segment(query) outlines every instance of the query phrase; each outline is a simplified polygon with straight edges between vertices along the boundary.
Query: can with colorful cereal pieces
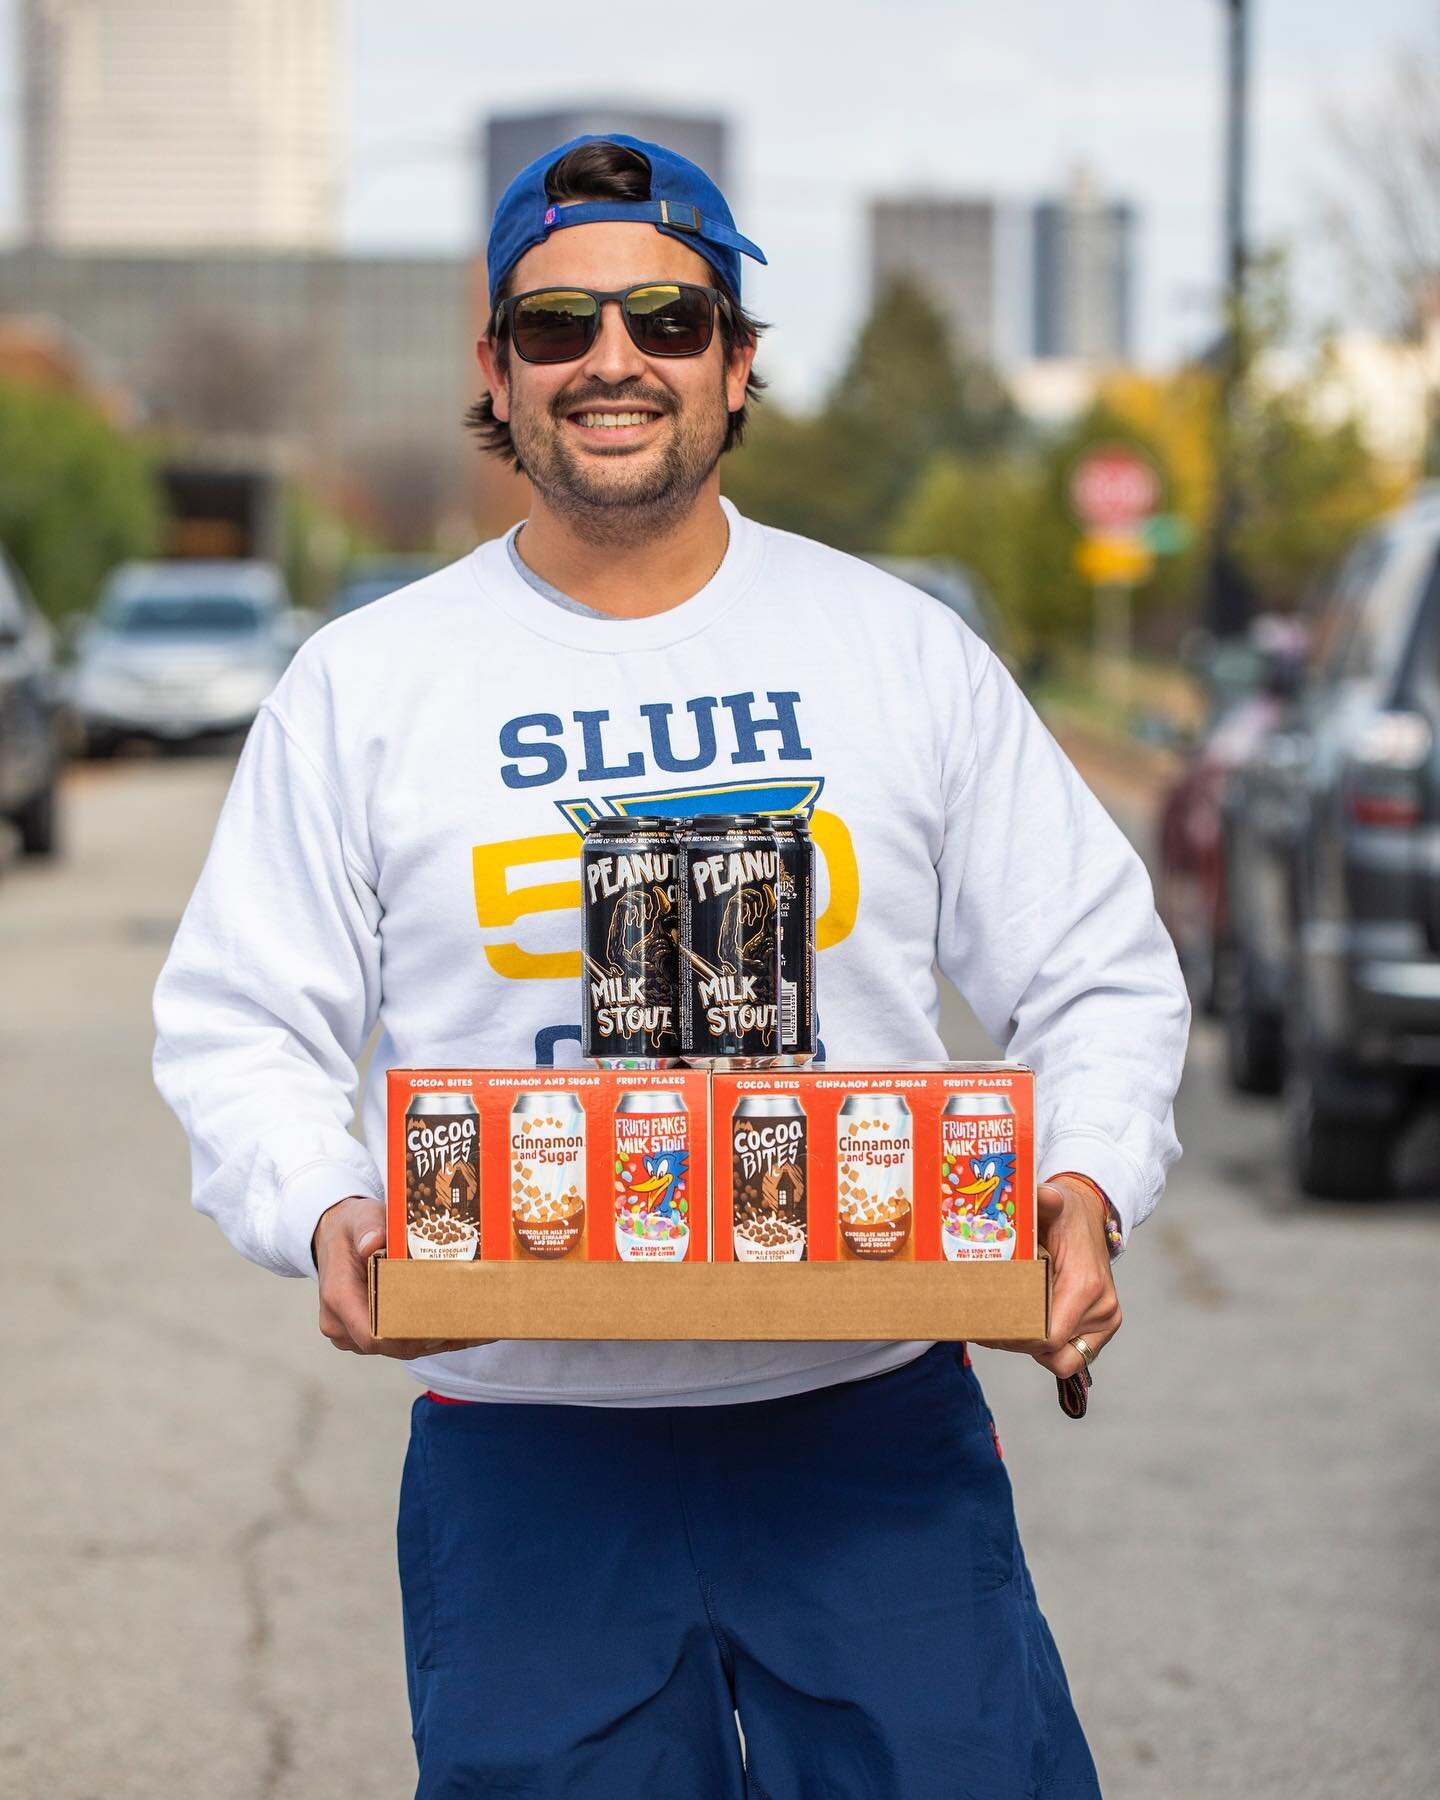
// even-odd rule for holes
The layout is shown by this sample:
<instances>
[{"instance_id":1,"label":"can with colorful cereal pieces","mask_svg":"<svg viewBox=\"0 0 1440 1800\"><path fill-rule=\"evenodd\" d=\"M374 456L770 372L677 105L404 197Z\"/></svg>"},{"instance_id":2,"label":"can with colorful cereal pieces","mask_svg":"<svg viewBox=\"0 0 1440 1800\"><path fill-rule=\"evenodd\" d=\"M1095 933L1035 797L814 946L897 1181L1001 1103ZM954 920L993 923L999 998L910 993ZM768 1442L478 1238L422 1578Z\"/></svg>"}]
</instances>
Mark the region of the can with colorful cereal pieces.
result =
<instances>
[{"instance_id":1,"label":"can with colorful cereal pieces","mask_svg":"<svg viewBox=\"0 0 1440 1800\"><path fill-rule=\"evenodd\" d=\"M949 1096L941 1116L941 1162L940 1217L942 1246L946 1261L1011 1260L1016 1249L1016 1130L1013 1104L1004 1093L966 1092Z\"/></svg>"},{"instance_id":2,"label":"can with colorful cereal pieces","mask_svg":"<svg viewBox=\"0 0 1440 1800\"><path fill-rule=\"evenodd\" d=\"M510 1114L511 1221L516 1251L521 1258L552 1260L574 1254L584 1241L586 1220L585 1185L585 1113L578 1094L569 1090L519 1093Z\"/></svg>"},{"instance_id":3,"label":"can with colorful cereal pieces","mask_svg":"<svg viewBox=\"0 0 1440 1800\"><path fill-rule=\"evenodd\" d=\"M911 1110L904 1096L884 1093L856 1093L845 1096L838 1116L835 1171L839 1233L842 1257L868 1260L913 1257L913 1127Z\"/></svg>"},{"instance_id":4,"label":"can with colorful cereal pieces","mask_svg":"<svg viewBox=\"0 0 1440 1800\"><path fill-rule=\"evenodd\" d=\"M614 1219L616 1250L620 1260L634 1262L677 1262L686 1259L690 1248L690 1145L689 1118L683 1096L675 1091L633 1091L622 1095L615 1112Z\"/></svg>"},{"instance_id":5,"label":"can with colorful cereal pieces","mask_svg":"<svg viewBox=\"0 0 1440 1800\"><path fill-rule=\"evenodd\" d=\"M406 1108L406 1245L411 1258L427 1260L470 1260L480 1256L479 1163L479 1113L469 1093L433 1092L413 1095Z\"/></svg>"}]
</instances>

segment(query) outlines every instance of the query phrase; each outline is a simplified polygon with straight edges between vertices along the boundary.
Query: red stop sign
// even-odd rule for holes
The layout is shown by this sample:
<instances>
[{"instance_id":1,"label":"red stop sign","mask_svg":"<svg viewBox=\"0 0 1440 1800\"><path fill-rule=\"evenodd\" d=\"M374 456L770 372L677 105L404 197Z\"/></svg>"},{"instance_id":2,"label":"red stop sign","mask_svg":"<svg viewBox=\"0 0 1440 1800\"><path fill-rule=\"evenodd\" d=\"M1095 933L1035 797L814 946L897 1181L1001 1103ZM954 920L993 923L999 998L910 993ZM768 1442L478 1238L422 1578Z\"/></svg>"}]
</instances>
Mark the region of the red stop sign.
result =
<instances>
[{"instance_id":1,"label":"red stop sign","mask_svg":"<svg viewBox=\"0 0 1440 1800\"><path fill-rule=\"evenodd\" d=\"M1123 445L1102 445L1087 451L1076 465L1069 480L1069 498L1074 514L1088 529L1116 531L1136 525L1157 510L1161 496L1161 483L1156 469L1143 455Z\"/></svg>"}]
</instances>

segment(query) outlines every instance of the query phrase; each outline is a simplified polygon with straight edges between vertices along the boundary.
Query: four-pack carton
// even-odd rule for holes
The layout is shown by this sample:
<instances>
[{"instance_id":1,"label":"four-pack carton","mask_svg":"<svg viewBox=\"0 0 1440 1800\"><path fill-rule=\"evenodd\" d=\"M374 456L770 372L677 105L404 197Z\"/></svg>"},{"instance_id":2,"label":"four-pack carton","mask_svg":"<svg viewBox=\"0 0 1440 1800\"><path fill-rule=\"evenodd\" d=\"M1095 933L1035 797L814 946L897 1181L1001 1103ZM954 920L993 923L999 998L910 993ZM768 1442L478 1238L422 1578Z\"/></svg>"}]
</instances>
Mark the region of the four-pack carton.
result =
<instances>
[{"instance_id":1,"label":"four-pack carton","mask_svg":"<svg viewBox=\"0 0 1440 1800\"><path fill-rule=\"evenodd\" d=\"M828 1068L713 1073L711 1080L713 1167L713 1259L718 1262L975 1262L1029 1260L1036 1256L1033 1073L1017 1064L855 1070Z\"/></svg>"},{"instance_id":2,"label":"four-pack carton","mask_svg":"<svg viewBox=\"0 0 1440 1800\"><path fill-rule=\"evenodd\" d=\"M709 1254L708 1181L709 1137L708 1076L695 1070L634 1071L534 1070L389 1070L387 1255L391 1260L675 1263L706 1260Z\"/></svg>"}]
</instances>

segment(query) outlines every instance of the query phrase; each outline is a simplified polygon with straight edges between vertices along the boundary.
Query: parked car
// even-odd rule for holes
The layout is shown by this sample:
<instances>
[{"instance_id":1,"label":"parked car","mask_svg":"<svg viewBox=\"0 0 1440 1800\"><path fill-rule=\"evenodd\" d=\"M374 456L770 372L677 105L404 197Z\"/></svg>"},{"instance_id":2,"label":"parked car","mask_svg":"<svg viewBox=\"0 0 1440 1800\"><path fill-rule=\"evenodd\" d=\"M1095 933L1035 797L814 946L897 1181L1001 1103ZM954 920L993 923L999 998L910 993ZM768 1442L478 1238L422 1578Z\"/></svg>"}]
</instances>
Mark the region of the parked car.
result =
<instances>
[{"instance_id":1,"label":"parked car","mask_svg":"<svg viewBox=\"0 0 1440 1800\"><path fill-rule=\"evenodd\" d=\"M61 698L52 633L17 570L0 549L0 814L17 829L24 854L50 856L57 847L57 786L62 757Z\"/></svg>"},{"instance_id":2,"label":"parked car","mask_svg":"<svg viewBox=\"0 0 1440 1800\"><path fill-rule=\"evenodd\" d=\"M1193 670L1205 690L1209 723L1197 740L1171 735L1168 741L1185 752L1185 761L1161 801L1158 825L1158 902L1197 1008L1215 1013L1232 952L1228 920L1224 814L1235 773L1251 761L1258 746L1287 715L1302 680L1308 635L1298 618L1261 617L1246 638L1211 647Z\"/></svg>"},{"instance_id":3,"label":"parked car","mask_svg":"<svg viewBox=\"0 0 1440 1800\"><path fill-rule=\"evenodd\" d=\"M441 558L430 556L395 556L368 558L355 564L347 573L336 589L327 612L327 619L333 620L398 590L432 573L442 565Z\"/></svg>"},{"instance_id":4,"label":"parked car","mask_svg":"<svg viewBox=\"0 0 1440 1800\"><path fill-rule=\"evenodd\" d=\"M278 569L267 563L236 560L126 564L106 581L95 614L78 641L71 685L72 703L89 753L104 755L130 736L171 743L240 731L250 724L306 632Z\"/></svg>"},{"instance_id":5,"label":"parked car","mask_svg":"<svg viewBox=\"0 0 1440 1800\"><path fill-rule=\"evenodd\" d=\"M1418 1109L1440 1105L1440 490L1387 519L1349 557L1318 630L1314 667L1292 718L1267 736L1236 784L1227 818L1230 917L1245 973L1222 1003L1259 1031L1274 1030L1275 1074L1283 1072L1292 1172L1309 1193L1358 1198L1386 1191L1396 1139Z\"/></svg>"}]
</instances>

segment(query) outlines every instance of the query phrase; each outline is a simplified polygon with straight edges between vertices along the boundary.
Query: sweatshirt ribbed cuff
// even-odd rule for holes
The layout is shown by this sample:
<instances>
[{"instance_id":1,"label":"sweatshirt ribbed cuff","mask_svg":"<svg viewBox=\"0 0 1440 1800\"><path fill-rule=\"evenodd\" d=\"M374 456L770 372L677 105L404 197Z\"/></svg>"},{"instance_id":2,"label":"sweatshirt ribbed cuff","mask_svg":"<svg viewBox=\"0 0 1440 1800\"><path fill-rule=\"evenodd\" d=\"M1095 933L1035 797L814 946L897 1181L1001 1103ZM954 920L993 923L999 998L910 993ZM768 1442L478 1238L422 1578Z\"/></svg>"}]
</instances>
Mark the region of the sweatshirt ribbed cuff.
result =
<instances>
[{"instance_id":1,"label":"sweatshirt ribbed cuff","mask_svg":"<svg viewBox=\"0 0 1440 1800\"><path fill-rule=\"evenodd\" d=\"M1046 1142L1037 1159L1038 1180L1042 1183L1056 1175L1071 1171L1084 1175L1101 1189L1118 1215L1125 1245L1129 1243L1134 1227L1151 1210L1145 1205L1146 1192L1138 1171L1131 1159L1108 1139L1098 1134L1071 1131Z\"/></svg>"},{"instance_id":2,"label":"sweatshirt ribbed cuff","mask_svg":"<svg viewBox=\"0 0 1440 1800\"><path fill-rule=\"evenodd\" d=\"M282 1186L276 1213L273 1243L276 1258L297 1276L317 1276L310 1245L321 1215L343 1199L353 1196L369 1196L384 1204L383 1184L374 1166L362 1158L358 1166L336 1162L313 1162L296 1171Z\"/></svg>"}]
</instances>

